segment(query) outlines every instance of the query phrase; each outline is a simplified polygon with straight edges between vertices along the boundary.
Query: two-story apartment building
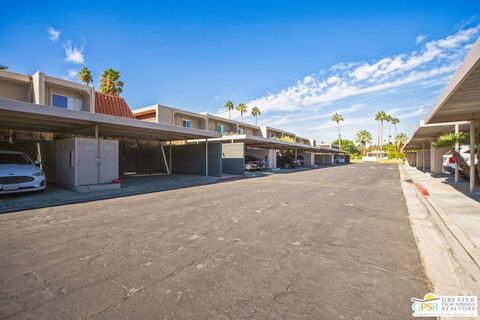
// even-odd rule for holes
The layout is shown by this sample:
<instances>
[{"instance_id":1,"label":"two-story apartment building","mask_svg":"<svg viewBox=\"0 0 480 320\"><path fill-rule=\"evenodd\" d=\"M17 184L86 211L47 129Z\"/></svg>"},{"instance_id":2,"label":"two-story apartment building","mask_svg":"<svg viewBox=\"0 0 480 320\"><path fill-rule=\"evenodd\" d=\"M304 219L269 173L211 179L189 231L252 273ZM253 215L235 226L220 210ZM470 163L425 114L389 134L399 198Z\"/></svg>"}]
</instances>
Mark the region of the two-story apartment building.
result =
<instances>
[{"instance_id":1,"label":"two-story apartment building","mask_svg":"<svg viewBox=\"0 0 480 320\"><path fill-rule=\"evenodd\" d=\"M291 154L302 159L306 165L315 165L315 153L322 152L328 152L328 150L317 147L314 139L297 136L295 133L268 126L257 126L209 114L195 113L181 109L160 105L155 105L133 110L136 119L186 127L205 128L210 131L220 133L223 137L210 139L210 141L222 141L223 173L229 173L238 174L242 171L246 156L252 156L266 161L269 168L277 168L277 154ZM201 143L201 141L194 140L188 143Z\"/></svg>"},{"instance_id":2,"label":"two-story apartment building","mask_svg":"<svg viewBox=\"0 0 480 320\"><path fill-rule=\"evenodd\" d=\"M0 98L26 102L71 110L80 111L95 112L94 105L95 95L92 87L66 80L48 76L39 71L31 76L3 70L0 73Z\"/></svg>"},{"instance_id":3,"label":"two-story apartment building","mask_svg":"<svg viewBox=\"0 0 480 320\"><path fill-rule=\"evenodd\" d=\"M91 86L50 76L40 72L30 75L21 74L0 69L0 149L14 150L25 152L33 159L41 160L43 168L47 175L47 180L69 185L80 185L103 184L116 179L122 173L122 167L128 167L140 173L156 173L160 170L166 173L182 173L208 175L221 175L221 147L219 143L209 145L208 149L204 146L172 146L169 141L220 137L218 133L205 130L205 122L183 127L172 124L151 123L136 120L124 98L96 92ZM102 161L103 150L111 151L106 161ZM139 146L153 146L149 149ZM193 115L192 120L199 118Z\"/></svg>"}]
</instances>

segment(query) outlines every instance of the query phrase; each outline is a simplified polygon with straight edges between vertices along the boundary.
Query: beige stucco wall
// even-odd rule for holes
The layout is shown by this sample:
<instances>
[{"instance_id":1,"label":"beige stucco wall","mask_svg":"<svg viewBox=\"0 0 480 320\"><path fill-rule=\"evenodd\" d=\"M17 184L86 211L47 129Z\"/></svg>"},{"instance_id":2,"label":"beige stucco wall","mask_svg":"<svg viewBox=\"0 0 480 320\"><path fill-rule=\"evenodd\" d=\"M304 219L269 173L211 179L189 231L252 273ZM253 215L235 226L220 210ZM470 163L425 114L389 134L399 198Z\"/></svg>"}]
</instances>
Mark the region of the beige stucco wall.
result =
<instances>
[{"instance_id":1,"label":"beige stucco wall","mask_svg":"<svg viewBox=\"0 0 480 320\"><path fill-rule=\"evenodd\" d=\"M191 128L204 129L205 127L205 120L203 119L194 117L190 115L186 114L179 113L177 112L174 117L174 124L178 126L183 126L183 120L190 120L191 122Z\"/></svg>"},{"instance_id":2,"label":"beige stucco wall","mask_svg":"<svg viewBox=\"0 0 480 320\"><path fill-rule=\"evenodd\" d=\"M52 106L52 94L54 93L82 100L82 111L90 111L91 107L90 102L90 97L87 93L80 90L77 90L73 88L63 87L58 86L46 83L45 86L45 99L46 105Z\"/></svg>"},{"instance_id":3,"label":"beige stucco wall","mask_svg":"<svg viewBox=\"0 0 480 320\"><path fill-rule=\"evenodd\" d=\"M227 133L232 132L236 132L237 128L235 124L230 123L214 119L209 119L209 130L212 131L216 131L217 124L218 125L223 125L225 126L225 130Z\"/></svg>"},{"instance_id":4,"label":"beige stucco wall","mask_svg":"<svg viewBox=\"0 0 480 320\"><path fill-rule=\"evenodd\" d=\"M171 108L166 107L162 106L158 106L157 109L158 124L159 123L173 125L173 109Z\"/></svg>"},{"instance_id":5,"label":"beige stucco wall","mask_svg":"<svg viewBox=\"0 0 480 320\"><path fill-rule=\"evenodd\" d=\"M23 83L9 80L9 79L0 78L0 97L7 99L23 101L28 102L32 102L31 83Z\"/></svg>"},{"instance_id":6,"label":"beige stucco wall","mask_svg":"<svg viewBox=\"0 0 480 320\"><path fill-rule=\"evenodd\" d=\"M244 131L244 134L250 135L254 135L255 130L251 128L247 127L240 126L240 129L241 127Z\"/></svg>"},{"instance_id":7,"label":"beige stucco wall","mask_svg":"<svg viewBox=\"0 0 480 320\"><path fill-rule=\"evenodd\" d=\"M150 117L152 118L148 118L140 119L143 121L152 122L156 122L156 118L154 117Z\"/></svg>"}]
</instances>

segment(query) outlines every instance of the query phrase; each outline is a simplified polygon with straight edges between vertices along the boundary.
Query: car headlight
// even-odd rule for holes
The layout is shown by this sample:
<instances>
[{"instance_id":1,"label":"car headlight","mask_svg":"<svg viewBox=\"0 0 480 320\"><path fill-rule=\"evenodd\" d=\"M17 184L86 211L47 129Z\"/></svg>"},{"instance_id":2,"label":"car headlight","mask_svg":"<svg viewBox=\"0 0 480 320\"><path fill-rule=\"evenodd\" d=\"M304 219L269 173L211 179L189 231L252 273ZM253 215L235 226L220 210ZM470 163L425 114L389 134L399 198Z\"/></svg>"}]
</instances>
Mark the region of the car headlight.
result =
<instances>
[{"instance_id":1,"label":"car headlight","mask_svg":"<svg viewBox=\"0 0 480 320\"><path fill-rule=\"evenodd\" d=\"M40 176L44 176L45 175L43 171L40 171L33 173L33 176L40 177Z\"/></svg>"}]
</instances>

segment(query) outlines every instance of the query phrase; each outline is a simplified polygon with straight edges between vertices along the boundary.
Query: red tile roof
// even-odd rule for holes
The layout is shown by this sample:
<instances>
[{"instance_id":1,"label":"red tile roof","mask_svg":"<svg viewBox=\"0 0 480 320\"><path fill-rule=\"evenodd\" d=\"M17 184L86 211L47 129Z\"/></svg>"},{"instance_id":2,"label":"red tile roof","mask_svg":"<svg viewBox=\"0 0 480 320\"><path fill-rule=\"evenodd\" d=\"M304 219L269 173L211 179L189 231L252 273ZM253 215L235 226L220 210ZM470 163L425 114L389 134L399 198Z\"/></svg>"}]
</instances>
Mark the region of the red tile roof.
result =
<instances>
[{"instance_id":1,"label":"red tile roof","mask_svg":"<svg viewBox=\"0 0 480 320\"><path fill-rule=\"evenodd\" d=\"M98 113L120 117L135 119L135 117L127 103L122 97L114 96L97 92L95 92L95 112Z\"/></svg>"}]
</instances>

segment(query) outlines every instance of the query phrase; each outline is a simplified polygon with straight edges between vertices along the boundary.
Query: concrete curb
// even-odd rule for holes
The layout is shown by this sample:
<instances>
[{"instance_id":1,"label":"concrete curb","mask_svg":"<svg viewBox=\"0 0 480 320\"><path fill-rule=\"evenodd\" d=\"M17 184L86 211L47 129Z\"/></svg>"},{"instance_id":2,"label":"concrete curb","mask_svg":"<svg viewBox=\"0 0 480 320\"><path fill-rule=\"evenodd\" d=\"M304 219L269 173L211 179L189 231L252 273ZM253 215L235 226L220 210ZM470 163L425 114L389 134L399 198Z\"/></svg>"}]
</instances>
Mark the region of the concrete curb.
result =
<instances>
[{"instance_id":1,"label":"concrete curb","mask_svg":"<svg viewBox=\"0 0 480 320\"><path fill-rule=\"evenodd\" d=\"M480 252L473 244L468 237L463 231L449 216L437 203L428 196L429 194L427 189L422 185L411 180L410 176L401 165L399 166L400 174L403 181L404 177L413 182L416 186L415 190L418 196L432 216L432 217L436 218L437 225L444 235L449 241L452 246L459 246L471 260L471 263L465 263L468 265L473 264L477 267L472 269L472 266L463 266L474 274L480 275ZM457 243L452 243L453 240Z\"/></svg>"},{"instance_id":2,"label":"concrete curb","mask_svg":"<svg viewBox=\"0 0 480 320\"><path fill-rule=\"evenodd\" d=\"M456 239L466 252L480 269L480 250L477 249L468 237L463 231L450 217L432 198L428 197L430 195L427 189L420 183L414 183L419 191L424 197L426 201L430 204L431 208L436 215L441 219L441 221L454 238ZM408 175L402 167L403 172L407 177Z\"/></svg>"}]
</instances>

